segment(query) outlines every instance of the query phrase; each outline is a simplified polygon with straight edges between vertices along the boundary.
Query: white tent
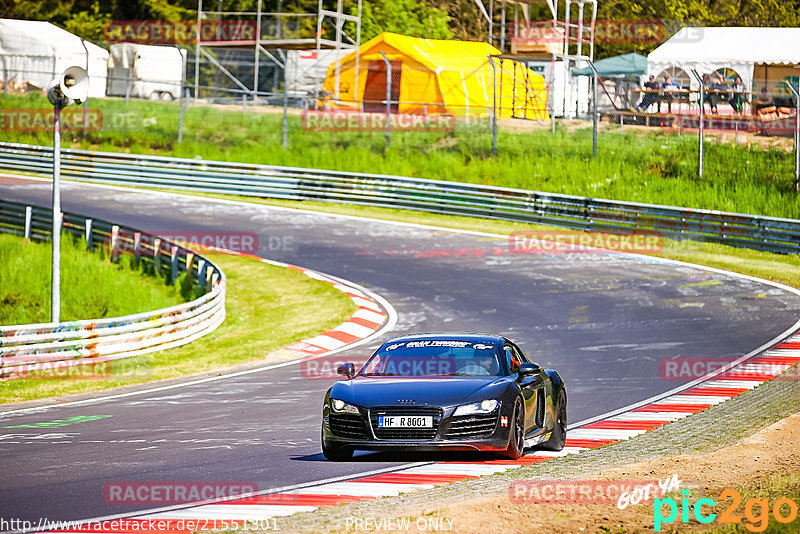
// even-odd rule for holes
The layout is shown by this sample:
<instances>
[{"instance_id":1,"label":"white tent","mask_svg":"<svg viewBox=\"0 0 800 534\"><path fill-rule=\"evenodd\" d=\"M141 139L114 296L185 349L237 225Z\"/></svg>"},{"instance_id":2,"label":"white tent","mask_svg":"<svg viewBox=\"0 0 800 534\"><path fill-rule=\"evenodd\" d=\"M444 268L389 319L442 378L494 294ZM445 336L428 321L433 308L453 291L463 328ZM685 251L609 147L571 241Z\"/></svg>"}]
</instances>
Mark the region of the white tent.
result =
<instances>
[{"instance_id":1,"label":"white tent","mask_svg":"<svg viewBox=\"0 0 800 534\"><path fill-rule=\"evenodd\" d=\"M648 69L650 74L658 76L665 72L670 73L674 79L676 71L684 71L683 79L689 78L692 89L697 89L698 85L691 73L691 68L702 74L709 74L719 69L731 69L741 76L745 88L754 88L754 81L757 86L765 87L767 82L766 67L776 66L783 72L800 63L800 28L717 27L685 27L648 55ZM761 71L764 71L762 85ZM769 76L771 81L775 76Z\"/></svg>"},{"instance_id":2,"label":"white tent","mask_svg":"<svg viewBox=\"0 0 800 534\"><path fill-rule=\"evenodd\" d=\"M0 70L0 75L4 78L4 82L15 78L20 82L29 82L44 89L54 77L73 65L87 68L90 78L89 97L105 97L108 52L102 48L80 38L45 21L36 21L0 19Z\"/></svg>"}]
</instances>

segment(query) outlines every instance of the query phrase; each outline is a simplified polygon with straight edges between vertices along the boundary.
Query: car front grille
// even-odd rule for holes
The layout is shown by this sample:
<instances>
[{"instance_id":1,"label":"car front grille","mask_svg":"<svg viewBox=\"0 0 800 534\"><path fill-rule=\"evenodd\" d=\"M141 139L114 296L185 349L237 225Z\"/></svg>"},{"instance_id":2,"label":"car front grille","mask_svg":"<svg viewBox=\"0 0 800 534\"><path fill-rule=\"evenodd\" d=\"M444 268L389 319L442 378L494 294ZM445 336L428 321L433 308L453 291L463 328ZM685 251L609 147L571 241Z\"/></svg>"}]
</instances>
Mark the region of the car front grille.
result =
<instances>
[{"instance_id":1,"label":"car front grille","mask_svg":"<svg viewBox=\"0 0 800 534\"><path fill-rule=\"evenodd\" d=\"M398 406L394 407L379 407L370 409L370 417L373 431L377 439L384 440L413 440L430 441L435 438L442 418L442 409L434 407L413 407ZM433 428L378 428L378 417L382 415L397 416L433 416Z\"/></svg>"},{"instance_id":2,"label":"car front grille","mask_svg":"<svg viewBox=\"0 0 800 534\"><path fill-rule=\"evenodd\" d=\"M445 436L446 439L459 439L480 438L489 436L494 432L497 421L497 412L490 414L480 414L454 417L450 419L450 423Z\"/></svg>"},{"instance_id":3,"label":"car front grille","mask_svg":"<svg viewBox=\"0 0 800 534\"><path fill-rule=\"evenodd\" d=\"M331 414L329 417L329 428L335 436L354 439L369 439L369 433L364 421L360 415L350 414Z\"/></svg>"}]
</instances>

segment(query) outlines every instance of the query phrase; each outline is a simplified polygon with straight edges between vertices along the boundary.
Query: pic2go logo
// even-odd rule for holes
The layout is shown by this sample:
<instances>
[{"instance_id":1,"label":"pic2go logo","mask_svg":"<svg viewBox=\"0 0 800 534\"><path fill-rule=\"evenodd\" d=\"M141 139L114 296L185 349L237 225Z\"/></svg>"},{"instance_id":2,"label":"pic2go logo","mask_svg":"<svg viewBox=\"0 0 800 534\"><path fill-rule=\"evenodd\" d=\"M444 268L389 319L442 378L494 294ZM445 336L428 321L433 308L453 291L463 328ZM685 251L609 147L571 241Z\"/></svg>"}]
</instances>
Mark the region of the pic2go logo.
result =
<instances>
[{"instance_id":1,"label":"pic2go logo","mask_svg":"<svg viewBox=\"0 0 800 534\"><path fill-rule=\"evenodd\" d=\"M744 505L744 516L747 521L743 523L742 518L736 511L741 503L741 494L735 489L726 489L720 496L720 500L731 500L730 505L719 514L711 512L704 514L704 508L713 509L718 505L712 498L700 498L691 505L688 498L691 491L684 489L679 511L678 504L673 498L655 498L653 514L655 532L662 532L662 524L672 524L677 518L680 510L681 523L685 524L690 521L690 512L696 521L702 524L709 524L717 519L721 523L729 523L742 524L748 530L752 532L762 532L767 529L771 510L773 519L780 523L789 524L796 519L798 512L798 504L788 498L777 499L771 509L767 498L751 498ZM667 508L667 516L663 515Z\"/></svg>"}]
</instances>

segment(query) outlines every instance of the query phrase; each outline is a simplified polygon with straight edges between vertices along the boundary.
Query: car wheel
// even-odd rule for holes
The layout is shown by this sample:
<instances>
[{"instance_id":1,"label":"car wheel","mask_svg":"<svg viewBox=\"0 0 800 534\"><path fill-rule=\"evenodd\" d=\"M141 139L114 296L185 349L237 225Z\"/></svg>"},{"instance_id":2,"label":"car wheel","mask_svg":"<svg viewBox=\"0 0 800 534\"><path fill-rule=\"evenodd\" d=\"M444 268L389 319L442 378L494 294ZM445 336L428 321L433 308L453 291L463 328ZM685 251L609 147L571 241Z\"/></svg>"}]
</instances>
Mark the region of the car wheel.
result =
<instances>
[{"instance_id":1,"label":"car wheel","mask_svg":"<svg viewBox=\"0 0 800 534\"><path fill-rule=\"evenodd\" d=\"M151 93L150 94L148 98L152 101L156 101L160 99L160 94L157 92L155 91Z\"/></svg>"},{"instance_id":2,"label":"car wheel","mask_svg":"<svg viewBox=\"0 0 800 534\"><path fill-rule=\"evenodd\" d=\"M563 449L565 445L567 429L567 401L565 391L562 389L560 393L556 413L556 418L552 432L550 437L543 447L548 450L559 451Z\"/></svg>"},{"instance_id":3,"label":"car wheel","mask_svg":"<svg viewBox=\"0 0 800 534\"><path fill-rule=\"evenodd\" d=\"M161 100L166 101L172 101L174 98L172 94L168 92L165 92L161 93Z\"/></svg>"},{"instance_id":4,"label":"car wheel","mask_svg":"<svg viewBox=\"0 0 800 534\"><path fill-rule=\"evenodd\" d=\"M515 403L513 414L512 425L509 431L509 442L508 447L505 453L506 457L516 460L522 456L524 449L524 410L518 398Z\"/></svg>"},{"instance_id":5,"label":"car wheel","mask_svg":"<svg viewBox=\"0 0 800 534\"><path fill-rule=\"evenodd\" d=\"M352 448L333 445L324 440L324 434L321 438L322 448L322 452L326 459L333 461L345 461L352 458L354 451Z\"/></svg>"}]
</instances>

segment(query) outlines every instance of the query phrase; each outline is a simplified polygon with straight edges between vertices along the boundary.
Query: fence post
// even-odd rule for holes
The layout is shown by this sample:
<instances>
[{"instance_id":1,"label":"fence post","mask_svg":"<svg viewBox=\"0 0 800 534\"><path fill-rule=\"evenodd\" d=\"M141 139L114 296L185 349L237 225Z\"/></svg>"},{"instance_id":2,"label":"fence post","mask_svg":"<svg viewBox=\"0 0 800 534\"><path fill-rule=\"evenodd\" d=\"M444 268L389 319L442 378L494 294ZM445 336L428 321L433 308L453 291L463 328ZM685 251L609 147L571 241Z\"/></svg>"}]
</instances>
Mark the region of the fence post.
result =
<instances>
[{"instance_id":1,"label":"fence post","mask_svg":"<svg viewBox=\"0 0 800 534\"><path fill-rule=\"evenodd\" d=\"M87 217L85 224L85 234L86 250L91 251L93 247L92 246L92 236L93 220Z\"/></svg>"},{"instance_id":2,"label":"fence post","mask_svg":"<svg viewBox=\"0 0 800 534\"><path fill-rule=\"evenodd\" d=\"M32 206L26 206L25 211L25 215L24 238L30 241L31 237L31 232L32 210Z\"/></svg>"},{"instance_id":3,"label":"fence post","mask_svg":"<svg viewBox=\"0 0 800 534\"><path fill-rule=\"evenodd\" d=\"M704 139L704 105L705 87L702 78L696 70L692 69L691 71L698 82L700 86L700 103L699 126L699 146L698 169L699 178L703 179L703 173Z\"/></svg>"},{"instance_id":4,"label":"fence post","mask_svg":"<svg viewBox=\"0 0 800 534\"><path fill-rule=\"evenodd\" d=\"M493 81L492 117L492 155L497 156L497 104L496 100L497 84L496 68L491 55L489 55L488 58L492 69Z\"/></svg>"},{"instance_id":5,"label":"fence post","mask_svg":"<svg viewBox=\"0 0 800 534\"><path fill-rule=\"evenodd\" d=\"M390 147L390 124L391 102L391 88L392 68L390 62L383 51L381 54L385 63L387 71L386 78L386 129L385 150L388 151Z\"/></svg>"},{"instance_id":6,"label":"fence post","mask_svg":"<svg viewBox=\"0 0 800 534\"><path fill-rule=\"evenodd\" d=\"M141 232L134 232L134 241L133 245L134 253L134 265L137 269L140 265L141 251L140 253L141 236Z\"/></svg>"},{"instance_id":7,"label":"fence post","mask_svg":"<svg viewBox=\"0 0 800 534\"><path fill-rule=\"evenodd\" d=\"M283 112L282 135L282 147L286 149L288 138L288 78L287 57L284 61L284 80L283 103Z\"/></svg>"},{"instance_id":8,"label":"fence post","mask_svg":"<svg viewBox=\"0 0 800 534\"><path fill-rule=\"evenodd\" d=\"M154 259L153 262L154 268L154 272L155 276L159 276L161 268L161 259L160 255L161 249L161 238L155 238L153 242Z\"/></svg>"},{"instance_id":9,"label":"fence post","mask_svg":"<svg viewBox=\"0 0 800 534\"><path fill-rule=\"evenodd\" d=\"M116 264L117 258L117 254L119 235L119 225L113 225L112 227L110 248L111 262Z\"/></svg>"},{"instance_id":10,"label":"fence post","mask_svg":"<svg viewBox=\"0 0 800 534\"><path fill-rule=\"evenodd\" d=\"M170 255L171 264L170 279L170 283L174 284L177 278L178 266L178 248L176 245L172 245Z\"/></svg>"},{"instance_id":11,"label":"fence post","mask_svg":"<svg viewBox=\"0 0 800 534\"><path fill-rule=\"evenodd\" d=\"M205 271L206 269L206 261L203 259L199 259L197 266L197 275L198 283L199 287L205 289L206 285L206 275Z\"/></svg>"},{"instance_id":12,"label":"fence post","mask_svg":"<svg viewBox=\"0 0 800 534\"><path fill-rule=\"evenodd\" d=\"M189 90L186 87L185 92L186 94L184 98L184 91L185 90L181 89L179 103L179 110L178 133L178 143L182 143L182 137L184 114L184 101L188 99L188 94Z\"/></svg>"},{"instance_id":13,"label":"fence post","mask_svg":"<svg viewBox=\"0 0 800 534\"><path fill-rule=\"evenodd\" d=\"M8 93L8 81L9 83L8 77L5 59L3 56L0 56L0 59L2 59L3 67L3 87L4 97L7 97Z\"/></svg>"}]
</instances>

